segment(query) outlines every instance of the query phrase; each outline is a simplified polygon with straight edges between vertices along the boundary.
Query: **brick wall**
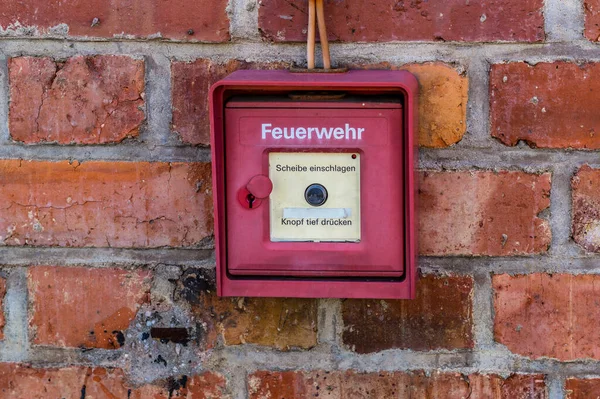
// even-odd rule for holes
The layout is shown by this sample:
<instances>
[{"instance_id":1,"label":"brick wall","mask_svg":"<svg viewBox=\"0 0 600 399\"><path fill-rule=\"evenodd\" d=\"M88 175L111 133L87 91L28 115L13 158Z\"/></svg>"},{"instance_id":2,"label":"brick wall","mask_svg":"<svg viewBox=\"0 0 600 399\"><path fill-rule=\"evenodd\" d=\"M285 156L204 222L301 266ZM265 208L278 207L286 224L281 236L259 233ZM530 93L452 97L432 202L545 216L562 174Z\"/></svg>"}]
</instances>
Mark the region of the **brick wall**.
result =
<instances>
[{"instance_id":1,"label":"brick wall","mask_svg":"<svg viewBox=\"0 0 600 399\"><path fill-rule=\"evenodd\" d=\"M214 253L207 94L210 84L237 69L285 68L305 64L306 1L261 0L136 1L5 0L0 7L0 335L0 398L220 398L365 397L590 398L600 393L600 219L600 46L600 2L596 0L325 1L334 64L356 68L407 69L417 76L421 85L420 106L419 279L415 301L306 299L217 298L214 289Z\"/></svg>"}]
</instances>

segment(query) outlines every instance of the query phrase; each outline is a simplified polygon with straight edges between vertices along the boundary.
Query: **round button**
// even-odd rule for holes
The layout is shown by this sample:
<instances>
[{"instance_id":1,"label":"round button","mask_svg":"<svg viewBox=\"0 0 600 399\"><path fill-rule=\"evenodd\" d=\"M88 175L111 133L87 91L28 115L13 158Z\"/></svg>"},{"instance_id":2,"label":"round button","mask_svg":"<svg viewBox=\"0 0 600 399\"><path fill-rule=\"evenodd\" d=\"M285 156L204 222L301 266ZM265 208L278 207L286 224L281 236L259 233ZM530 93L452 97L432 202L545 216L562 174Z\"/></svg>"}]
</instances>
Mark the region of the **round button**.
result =
<instances>
[{"instance_id":1,"label":"round button","mask_svg":"<svg viewBox=\"0 0 600 399\"><path fill-rule=\"evenodd\" d=\"M323 205L327 201L328 195L327 191L323 185L319 184L312 184L307 187L304 195L306 200L310 205L315 207Z\"/></svg>"}]
</instances>

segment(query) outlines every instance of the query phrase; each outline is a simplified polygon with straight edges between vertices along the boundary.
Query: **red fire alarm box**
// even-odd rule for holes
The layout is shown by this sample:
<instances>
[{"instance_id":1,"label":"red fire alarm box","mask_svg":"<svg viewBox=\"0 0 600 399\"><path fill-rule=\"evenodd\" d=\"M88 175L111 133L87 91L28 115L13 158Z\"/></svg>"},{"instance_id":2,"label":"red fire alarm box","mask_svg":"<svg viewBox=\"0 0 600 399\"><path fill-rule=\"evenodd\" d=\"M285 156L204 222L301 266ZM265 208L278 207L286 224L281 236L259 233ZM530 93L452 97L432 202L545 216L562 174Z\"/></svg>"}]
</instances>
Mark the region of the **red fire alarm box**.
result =
<instances>
[{"instance_id":1,"label":"red fire alarm box","mask_svg":"<svg viewBox=\"0 0 600 399\"><path fill-rule=\"evenodd\" d=\"M406 71L351 71L344 73L294 73L287 71L237 71L213 86L211 92L211 132L218 295L225 296L384 298L412 298L414 294L416 247L415 224L415 180L414 175L417 96L418 85L415 78Z\"/></svg>"}]
</instances>

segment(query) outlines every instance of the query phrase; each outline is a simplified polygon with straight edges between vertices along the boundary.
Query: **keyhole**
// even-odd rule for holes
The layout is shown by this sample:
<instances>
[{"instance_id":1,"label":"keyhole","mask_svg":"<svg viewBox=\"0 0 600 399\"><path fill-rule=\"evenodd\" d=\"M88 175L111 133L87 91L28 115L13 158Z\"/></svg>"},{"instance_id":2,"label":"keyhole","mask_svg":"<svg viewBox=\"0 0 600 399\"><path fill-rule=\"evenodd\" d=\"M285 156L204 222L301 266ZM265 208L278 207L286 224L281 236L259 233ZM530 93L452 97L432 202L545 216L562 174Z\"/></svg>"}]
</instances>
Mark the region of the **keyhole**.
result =
<instances>
[{"instance_id":1,"label":"keyhole","mask_svg":"<svg viewBox=\"0 0 600 399\"><path fill-rule=\"evenodd\" d=\"M248 202L249 206L249 209L252 209L253 207L253 203L255 200L256 199L254 195L250 194L248 194L246 198Z\"/></svg>"}]
</instances>

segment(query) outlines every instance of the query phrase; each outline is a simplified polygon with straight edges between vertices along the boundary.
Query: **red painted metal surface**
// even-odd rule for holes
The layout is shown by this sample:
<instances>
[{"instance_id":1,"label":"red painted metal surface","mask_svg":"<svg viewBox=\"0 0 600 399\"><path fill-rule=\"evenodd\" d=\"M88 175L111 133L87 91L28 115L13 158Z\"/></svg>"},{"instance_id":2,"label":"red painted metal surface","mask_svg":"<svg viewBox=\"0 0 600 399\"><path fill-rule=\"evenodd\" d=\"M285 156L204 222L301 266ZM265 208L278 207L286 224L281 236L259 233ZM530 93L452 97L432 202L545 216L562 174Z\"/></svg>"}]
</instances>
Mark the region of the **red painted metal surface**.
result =
<instances>
[{"instance_id":1,"label":"red painted metal surface","mask_svg":"<svg viewBox=\"0 0 600 399\"><path fill-rule=\"evenodd\" d=\"M217 269L217 290L221 296L333 297L362 298L413 298L416 273L415 198L415 182L414 178L417 82L410 73L402 71L352 71L342 74L297 74L286 71L238 71L214 85L211 91L211 128ZM358 152L361 158L361 242L271 242L269 232L269 198L245 207L239 192L250 193L248 185L255 175L268 175L268 153L273 152ZM310 137L281 139L270 136L261 137L261 123L286 126L297 126L301 123L322 127L343 126L348 123L365 127L365 135L359 141L348 136L333 141ZM346 97L334 100L322 99L308 102L303 94L322 91L344 93ZM259 179L260 192L265 182Z\"/></svg>"},{"instance_id":2,"label":"red painted metal surface","mask_svg":"<svg viewBox=\"0 0 600 399\"><path fill-rule=\"evenodd\" d=\"M226 105L225 116L226 192L235 192L254 175L269 175L268 152L345 152L361 154L361 241L357 243L323 242L270 242L270 210L264 201L261 207L248 208L236 206L237 199L231 196L227 197L227 241L234 244L227 247L227 266L229 273L237 275L328 276L377 276L400 277L404 274L403 245L396 245L404 240L403 187L397 177L403 173L402 109L398 103L382 103L378 109L369 104L368 97L363 96L363 102L335 103L345 108L325 108L330 103L310 102L311 107L302 107L307 103L251 102L247 108L240 108L240 102L233 99ZM313 126L328 129L347 125L365 130L360 139L320 139L313 133L310 138L274 138L269 135L261 136L261 125L265 123L286 127Z\"/></svg>"}]
</instances>

